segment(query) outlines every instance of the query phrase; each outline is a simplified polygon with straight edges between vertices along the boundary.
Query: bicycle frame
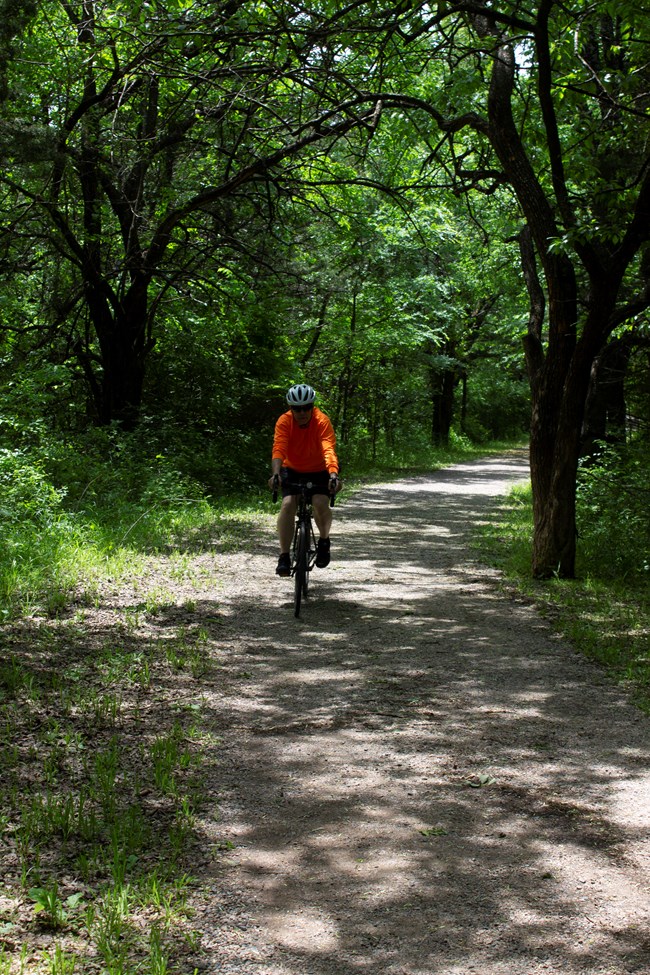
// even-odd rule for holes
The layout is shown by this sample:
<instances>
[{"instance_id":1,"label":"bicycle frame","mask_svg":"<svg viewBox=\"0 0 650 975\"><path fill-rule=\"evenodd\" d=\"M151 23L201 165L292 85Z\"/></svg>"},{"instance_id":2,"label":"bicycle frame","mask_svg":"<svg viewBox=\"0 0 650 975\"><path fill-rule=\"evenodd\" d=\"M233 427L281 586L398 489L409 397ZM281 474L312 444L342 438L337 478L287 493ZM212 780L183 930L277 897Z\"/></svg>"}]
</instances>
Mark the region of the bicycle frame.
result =
<instances>
[{"instance_id":1,"label":"bicycle frame","mask_svg":"<svg viewBox=\"0 0 650 975\"><path fill-rule=\"evenodd\" d=\"M308 596L310 572L314 565L316 557L316 540L313 527L312 490L314 485L310 482L290 482L289 487L297 489L297 502L295 526L291 554L291 574L294 579L294 612L295 618L299 616L302 598ZM277 500L277 491L274 489L273 500ZM330 499L330 506L334 505L334 495Z\"/></svg>"},{"instance_id":2,"label":"bicycle frame","mask_svg":"<svg viewBox=\"0 0 650 975\"><path fill-rule=\"evenodd\" d=\"M299 484L299 492L297 502L296 519L292 549L292 574L294 578L294 616L299 617L302 598L308 596L310 572L314 565L316 553L316 542L313 529L311 483Z\"/></svg>"},{"instance_id":3,"label":"bicycle frame","mask_svg":"<svg viewBox=\"0 0 650 975\"><path fill-rule=\"evenodd\" d=\"M313 513L311 495L311 489L312 485L310 482L300 485L301 490L297 497L296 522L296 530L301 523L306 523L309 527L313 538L312 520L313 518Z\"/></svg>"}]
</instances>

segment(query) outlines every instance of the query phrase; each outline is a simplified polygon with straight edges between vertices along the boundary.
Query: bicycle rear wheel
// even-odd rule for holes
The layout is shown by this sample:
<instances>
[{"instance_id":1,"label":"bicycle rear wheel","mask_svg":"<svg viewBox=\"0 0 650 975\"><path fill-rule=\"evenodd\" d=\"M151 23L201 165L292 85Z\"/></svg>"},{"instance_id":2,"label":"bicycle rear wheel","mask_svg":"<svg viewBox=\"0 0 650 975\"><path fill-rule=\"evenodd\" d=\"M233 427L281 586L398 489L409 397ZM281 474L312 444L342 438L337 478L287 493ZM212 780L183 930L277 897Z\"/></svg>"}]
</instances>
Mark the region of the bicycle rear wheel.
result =
<instances>
[{"instance_id":1,"label":"bicycle rear wheel","mask_svg":"<svg viewBox=\"0 0 650 975\"><path fill-rule=\"evenodd\" d=\"M294 613L295 617L299 616L302 597L303 593L307 596L308 584L308 558L309 538L306 524L303 522L298 525L296 532L295 544L294 599Z\"/></svg>"}]
</instances>

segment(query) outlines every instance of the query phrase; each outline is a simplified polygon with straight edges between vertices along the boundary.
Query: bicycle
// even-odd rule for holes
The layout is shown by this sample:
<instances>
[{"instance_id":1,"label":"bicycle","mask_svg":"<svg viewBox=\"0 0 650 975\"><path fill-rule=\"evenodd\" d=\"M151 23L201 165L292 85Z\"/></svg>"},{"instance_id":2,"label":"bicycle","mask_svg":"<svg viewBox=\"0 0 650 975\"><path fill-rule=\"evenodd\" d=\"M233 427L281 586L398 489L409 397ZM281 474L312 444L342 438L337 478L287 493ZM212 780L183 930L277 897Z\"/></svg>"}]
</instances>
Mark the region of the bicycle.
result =
<instances>
[{"instance_id":1,"label":"bicycle","mask_svg":"<svg viewBox=\"0 0 650 975\"><path fill-rule=\"evenodd\" d=\"M315 563L316 555L316 540L313 528L312 493L313 482L289 482L287 486L298 490L297 499L296 519L291 552L291 574L294 579L294 617L299 617L302 598L308 596L309 586L309 575ZM279 478L277 474L274 479L273 501L277 502ZM330 496L330 506L334 507L335 495Z\"/></svg>"}]
</instances>

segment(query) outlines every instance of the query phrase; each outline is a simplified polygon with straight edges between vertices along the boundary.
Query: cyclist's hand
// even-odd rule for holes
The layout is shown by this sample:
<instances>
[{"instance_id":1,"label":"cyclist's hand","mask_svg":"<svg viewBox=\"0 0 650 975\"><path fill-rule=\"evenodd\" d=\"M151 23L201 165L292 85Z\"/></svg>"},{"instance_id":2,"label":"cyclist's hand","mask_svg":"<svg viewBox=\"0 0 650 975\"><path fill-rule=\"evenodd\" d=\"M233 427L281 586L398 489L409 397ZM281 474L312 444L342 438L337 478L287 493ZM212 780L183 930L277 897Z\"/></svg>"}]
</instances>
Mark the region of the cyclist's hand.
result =
<instances>
[{"instance_id":1,"label":"cyclist's hand","mask_svg":"<svg viewBox=\"0 0 650 975\"><path fill-rule=\"evenodd\" d=\"M278 474L275 474L270 477L268 484L271 491L277 492L279 488L280 479Z\"/></svg>"},{"instance_id":2,"label":"cyclist's hand","mask_svg":"<svg viewBox=\"0 0 650 975\"><path fill-rule=\"evenodd\" d=\"M337 475L331 475L329 482L329 494L334 495L340 491L342 487L342 483Z\"/></svg>"}]
</instances>

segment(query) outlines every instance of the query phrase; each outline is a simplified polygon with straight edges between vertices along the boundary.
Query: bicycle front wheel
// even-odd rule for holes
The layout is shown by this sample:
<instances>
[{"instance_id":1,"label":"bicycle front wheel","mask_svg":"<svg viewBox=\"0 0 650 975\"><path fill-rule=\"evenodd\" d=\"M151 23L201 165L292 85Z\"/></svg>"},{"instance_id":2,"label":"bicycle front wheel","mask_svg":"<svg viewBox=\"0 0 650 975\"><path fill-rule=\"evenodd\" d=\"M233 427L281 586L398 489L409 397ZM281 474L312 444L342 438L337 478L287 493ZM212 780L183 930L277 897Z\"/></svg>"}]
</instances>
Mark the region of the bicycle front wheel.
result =
<instances>
[{"instance_id":1,"label":"bicycle front wheel","mask_svg":"<svg viewBox=\"0 0 650 975\"><path fill-rule=\"evenodd\" d=\"M296 532L295 547L295 560L294 583L295 587L294 600L295 617L299 616L303 592L306 596L308 587L308 555L309 539L306 525L302 522L298 527Z\"/></svg>"},{"instance_id":2,"label":"bicycle front wheel","mask_svg":"<svg viewBox=\"0 0 650 975\"><path fill-rule=\"evenodd\" d=\"M310 549L311 541L311 524L307 523L305 526L305 571L303 583L303 594L306 598L308 596L310 576L310 559L311 553Z\"/></svg>"}]
</instances>

